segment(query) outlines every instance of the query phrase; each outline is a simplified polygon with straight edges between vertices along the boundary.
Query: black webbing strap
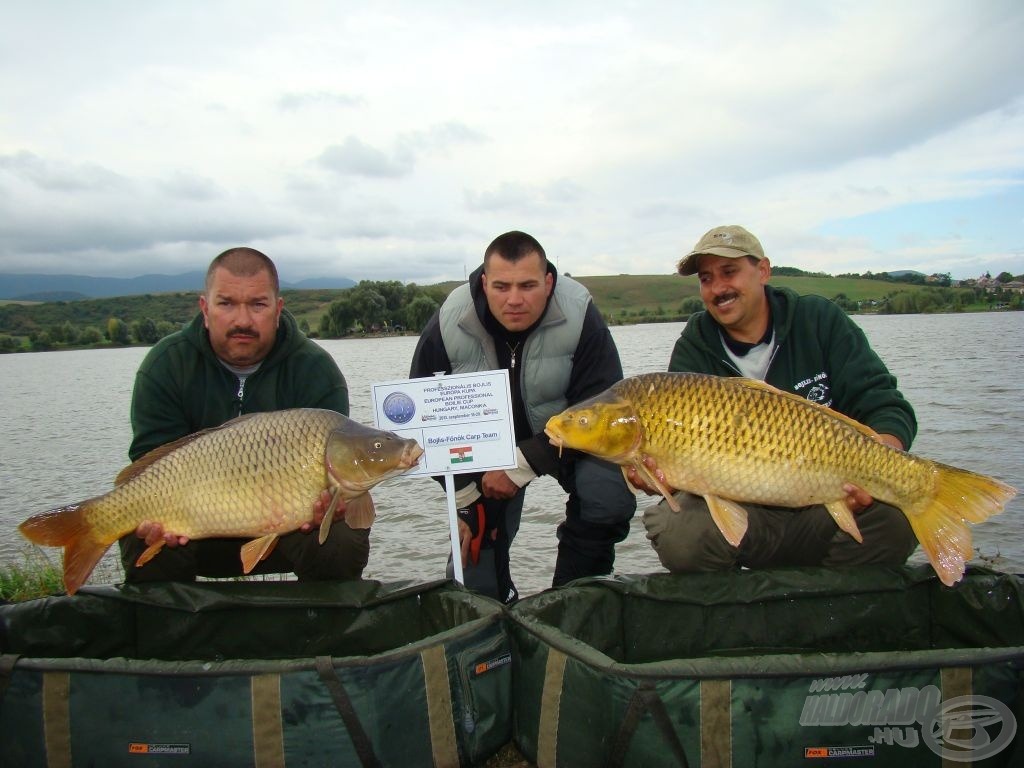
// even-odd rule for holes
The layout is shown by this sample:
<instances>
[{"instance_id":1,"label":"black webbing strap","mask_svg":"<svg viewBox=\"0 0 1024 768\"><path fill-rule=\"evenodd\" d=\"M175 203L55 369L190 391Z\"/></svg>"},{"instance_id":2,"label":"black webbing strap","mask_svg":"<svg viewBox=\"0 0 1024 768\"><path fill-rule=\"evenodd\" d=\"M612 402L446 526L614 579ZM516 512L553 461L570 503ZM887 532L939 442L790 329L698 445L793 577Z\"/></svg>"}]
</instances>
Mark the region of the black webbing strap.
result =
<instances>
[{"instance_id":1,"label":"black webbing strap","mask_svg":"<svg viewBox=\"0 0 1024 768\"><path fill-rule=\"evenodd\" d=\"M664 740L668 745L682 768L689 768L689 763L682 745L672 725L663 701L650 681L642 681L631 698L617 735L608 756L607 768L618 768L624 765L626 754L640 720L645 712L650 713Z\"/></svg>"},{"instance_id":2,"label":"black webbing strap","mask_svg":"<svg viewBox=\"0 0 1024 768\"><path fill-rule=\"evenodd\" d=\"M366 768L379 768L381 764L375 754L371 743L359 720L351 701L334 667L330 657L319 655L316 659L316 667L321 680L325 685L330 693L336 707L349 734L361 763Z\"/></svg>"}]
</instances>

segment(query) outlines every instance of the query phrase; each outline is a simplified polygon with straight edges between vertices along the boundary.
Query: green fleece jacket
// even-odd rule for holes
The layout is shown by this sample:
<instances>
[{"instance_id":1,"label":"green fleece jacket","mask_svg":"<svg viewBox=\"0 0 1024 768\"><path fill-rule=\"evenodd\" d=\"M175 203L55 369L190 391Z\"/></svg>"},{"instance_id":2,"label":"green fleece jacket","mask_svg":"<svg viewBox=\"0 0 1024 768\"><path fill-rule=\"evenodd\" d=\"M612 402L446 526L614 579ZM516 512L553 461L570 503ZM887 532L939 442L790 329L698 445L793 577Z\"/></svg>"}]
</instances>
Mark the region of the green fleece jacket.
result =
<instances>
[{"instance_id":1,"label":"green fleece jacket","mask_svg":"<svg viewBox=\"0 0 1024 768\"><path fill-rule=\"evenodd\" d=\"M789 289L766 286L766 292L771 306L776 346L765 380L776 388L796 394L830 407L867 425L877 432L894 435L909 449L918 429L913 408L897 388L897 381L870 346L863 331L833 302L818 296L801 296ZM724 349L722 330L707 311L702 311L691 316L672 352L669 371L704 373L723 376L741 375Z\"/></svg>"},{"instance_id":2,"label":"green fleece jacket","mask_svg":"<svg viewBox=\"0 0 1024 768\"><path fill-rule=\"evenodd\" d=\"M283 310L273 348L258 370L247 378L242 389L236 375L223 366L211 347L201 313L184 329L162 339L148 352L136 374L131 406L132 441L128 455L133 461L154 448L202 429L217 426L241 414L299 407L334 409L348 416L349 404L347 384L339 368L329 353L305 336L290 313Z\"/></svg>"}]
</instances>

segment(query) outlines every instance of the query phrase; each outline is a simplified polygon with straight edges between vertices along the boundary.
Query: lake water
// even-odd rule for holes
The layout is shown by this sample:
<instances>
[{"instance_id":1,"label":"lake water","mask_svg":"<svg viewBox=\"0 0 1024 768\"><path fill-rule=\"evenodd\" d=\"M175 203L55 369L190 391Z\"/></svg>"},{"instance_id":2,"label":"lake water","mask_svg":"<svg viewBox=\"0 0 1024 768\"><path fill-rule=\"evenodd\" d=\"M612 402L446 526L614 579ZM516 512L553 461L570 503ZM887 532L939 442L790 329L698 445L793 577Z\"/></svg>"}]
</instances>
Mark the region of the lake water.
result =
<instances>
[{"instance_id":1,"label":"lake water","mask_svg":"<svg viewBox=\"0 0 1024 768\"><path fill-rule=\"evenodd\" d=\"M59 564L58 550L30 546L15 527L30 514L104 493L125 462L130 435L128 412L134 373L147 349L131 348L0 355L0 391L2 398L0 453L0 564L19 564L44 555ZM915 408L920 423L914 453L996 477L1024 490L1024 312L957 315L873 316L855 317ZM404 579L428 580L443 577L448 549L446 508L441 487L427 478L397 478L373 490L379 516L371 534L372 549L365 577L385 581ZM555 529L563 515L565 494L553 480L539 477L527 490L523 522L513 549L513 575L523 595L549 587L556 551ZM406 377L416 337L322 341L349 380L353 419L373 423L370 384ZM973 529L978 562L1007 571L1024 573L1024 499L1018 495L1003 514ZM664 370L683 323L626 326L613 328L626 375ZM617 548L617 573L649 573L663 570L645 537L639 510L628 538ZM109 552L90 581L121 581L118 560ZM640 498L640 509L652 502L648 497Z\"/></svg>"}]
</instances>

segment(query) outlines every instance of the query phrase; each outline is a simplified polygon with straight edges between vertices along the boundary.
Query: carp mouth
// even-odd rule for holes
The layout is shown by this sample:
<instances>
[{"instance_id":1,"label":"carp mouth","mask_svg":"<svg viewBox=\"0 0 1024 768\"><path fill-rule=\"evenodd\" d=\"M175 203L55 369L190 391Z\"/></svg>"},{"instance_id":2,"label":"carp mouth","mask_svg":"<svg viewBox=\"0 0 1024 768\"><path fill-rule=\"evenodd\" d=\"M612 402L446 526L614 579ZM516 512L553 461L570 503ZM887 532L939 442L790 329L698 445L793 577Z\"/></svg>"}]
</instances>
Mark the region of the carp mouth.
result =
<instances>
[{"instance_id":1,"label":"carp mouth","mask_svg":"<svg viewBox=\"0 0 1024 768\"><path fill-rule=\"evenodd\" d=\"M411 445L407 445L400 459L400 466L405 470L418 466L420 457L424 454L424 450L417 442L413 442Z\"/></svg>"},{"instance_id":2,"label":"carp mouth","mask_svg":"<svg viewBox=\"0 0 1024 768\"><path fill-rule=\"evenodd\" d=\"M549 428L545 427L544 431L549 439L549 443L559 448L558 453L559 458L561 458L563 450L565 446L564 440L556 434Z\"/></svg>"}]
</instances>

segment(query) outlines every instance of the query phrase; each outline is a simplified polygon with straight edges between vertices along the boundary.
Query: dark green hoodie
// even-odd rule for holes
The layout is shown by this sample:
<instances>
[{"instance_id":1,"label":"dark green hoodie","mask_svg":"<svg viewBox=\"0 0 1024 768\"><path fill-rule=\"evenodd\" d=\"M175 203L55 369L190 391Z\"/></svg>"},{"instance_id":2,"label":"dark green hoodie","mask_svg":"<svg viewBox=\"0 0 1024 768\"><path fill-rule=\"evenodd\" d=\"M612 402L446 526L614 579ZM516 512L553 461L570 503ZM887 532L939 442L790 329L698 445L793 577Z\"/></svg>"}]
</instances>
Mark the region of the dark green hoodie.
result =
<instances>
[{"instance_id":1,"label":"dark green hoodie","mask_svg":"<svg viewBox=\"0 0 1024 768\"><path fill-rule=\"evenodd\" d=\"M137 371L131 405L132 443L128 454L133 461L154 448L202 429L217 426L243 413L260 412L297 407L330 408L348 416L349 408L347 382L330 354L305 336L290 313L282 311L275 344L256 372L248 377L241 392L238 377L222 364L211 347L201 313L185 328L162 339L150 350Z\"/></svg>"},{"instance_id":2,"label":"dark green hoodie","mask_svg":"<svg viewBox=\"0 0 1024 768\"><path fill-rule=\"evenodd\" d=\"M877 432L897 436L908 450L917 432L916 418L912 407L897 388L897 381L870 346L863 331L833 302L818 296L801 296L789 289L765 286L771 308L776 347L765 380L776 388L802 396L845 414L869 426ZM726 352L721 336L722 329L707 311L702 311L691 316L673 350L669 366L670 371L695 372L726 376L741 375Z\"/></svg>"}]
</instances>

